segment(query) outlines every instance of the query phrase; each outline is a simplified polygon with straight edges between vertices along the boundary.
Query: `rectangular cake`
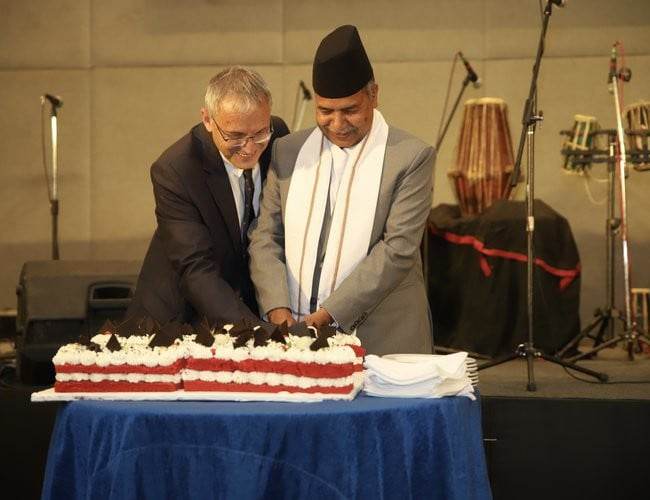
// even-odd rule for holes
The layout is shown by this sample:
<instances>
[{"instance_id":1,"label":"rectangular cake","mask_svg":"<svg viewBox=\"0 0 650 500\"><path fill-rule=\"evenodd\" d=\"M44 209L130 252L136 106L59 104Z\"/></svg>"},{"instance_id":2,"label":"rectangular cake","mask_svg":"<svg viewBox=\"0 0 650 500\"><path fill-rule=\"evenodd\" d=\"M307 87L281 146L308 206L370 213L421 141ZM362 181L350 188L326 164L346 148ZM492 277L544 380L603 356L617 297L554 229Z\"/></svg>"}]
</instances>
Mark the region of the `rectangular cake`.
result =
<instances>
[{"instance_id":1,"label":"rectangular cake","mask_svg":"<svg viewBox=\"0 0 650 500\"><path fill-rule=\"evenodd\" d=\"M363 350L357 337L339 333L327 335L310 327L302 336L289 333L272 336L268 336L256 329L238 334L231 324L215 335L213 343L192 343L188 345L188 357L182 375L185 391L223 391L277 393L281 392L319 394L350 394L359 389L363 381Z\"/></svg>"},{"instance_id":2,"label":"rectangular cake","mask_svg":"<svg viewBox=\"0 0 650 500\"><path fill-rule=\"evenodd\" d=\"M56 373L55 392L151 392L176 391L182 387L181 372L185 364L186 350L180 341L167 346L150 345L155 336L134 335L127 337L118 336L114 330L94 336L90 341L81 339L78 343L67 344L61 347L53 359ZM104 329L111 330L112 326Z\"/></svg>"},{"instance_id":3,"label":"rectangular cake","mask_svg":"<svg viewBox=\"0 0 650 500\"><path fill-rule=\"evenodd\" d=\"M339 332L329 326L319 329L300 324L288 329L286 325L278 327L256 325L242 320L240 324L210 327L206 320L195 328L171 322L162 327L150 321L115 326L108 321L92 339L82 338L78 342L61 347L54 358L56 374L55 392L91 393L96 392L168 392L182 389L189 392L285 393L342 396L357 394L363 383L363 357L365 353L357 337Z\"/></svg>"}]
</instances>

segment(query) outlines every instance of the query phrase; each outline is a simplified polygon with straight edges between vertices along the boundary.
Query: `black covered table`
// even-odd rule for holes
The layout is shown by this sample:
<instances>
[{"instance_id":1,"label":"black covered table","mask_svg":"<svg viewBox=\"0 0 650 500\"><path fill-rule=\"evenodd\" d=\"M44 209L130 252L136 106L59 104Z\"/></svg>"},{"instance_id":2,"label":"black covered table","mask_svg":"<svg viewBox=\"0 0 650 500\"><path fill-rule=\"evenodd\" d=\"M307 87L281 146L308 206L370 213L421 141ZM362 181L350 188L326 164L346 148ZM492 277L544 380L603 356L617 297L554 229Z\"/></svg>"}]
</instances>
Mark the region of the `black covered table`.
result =
<instances>
[{"instance_id":1,"label":"black covered table","mask_svg":"<svg viewBox=\"0 0 650 500\"><path fill-rule=\"evenodd\" d=\"M500 200L478 216L462 217L457 205L442 204L432 209L429 220L429 299L434 321L434 338L436 345L466 350L490 356L510 353L527 339L526 261L525 202ZM548 354L556 352L580 332L579 312L580 266L579 255L568 221L541 200L535 200L534 329L535 345Z\"/></svg>"}]
</instances>

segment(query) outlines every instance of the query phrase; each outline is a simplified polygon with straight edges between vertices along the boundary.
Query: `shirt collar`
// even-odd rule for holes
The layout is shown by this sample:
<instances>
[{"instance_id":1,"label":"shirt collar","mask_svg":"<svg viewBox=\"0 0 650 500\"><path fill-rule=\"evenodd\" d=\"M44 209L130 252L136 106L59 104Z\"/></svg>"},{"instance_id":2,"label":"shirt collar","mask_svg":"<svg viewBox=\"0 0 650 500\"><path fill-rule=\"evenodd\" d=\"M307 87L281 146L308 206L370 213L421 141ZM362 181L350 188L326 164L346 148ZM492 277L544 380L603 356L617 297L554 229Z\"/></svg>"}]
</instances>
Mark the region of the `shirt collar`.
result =
<instances>
[{"instance_id":1,"label":"shirt collar","mask_svg":"<svg viewBox=\"0 0 650 500\"><path fill-rule=\"evenodd\" d=\"M233 175L240 179L243 174L244 170L236 167L230 162L226 158L220 150L219 153L223 161L225 166L228 173ZM253 175L259 167L259 161L252 170Z\"/></svg>"}]
</instances>

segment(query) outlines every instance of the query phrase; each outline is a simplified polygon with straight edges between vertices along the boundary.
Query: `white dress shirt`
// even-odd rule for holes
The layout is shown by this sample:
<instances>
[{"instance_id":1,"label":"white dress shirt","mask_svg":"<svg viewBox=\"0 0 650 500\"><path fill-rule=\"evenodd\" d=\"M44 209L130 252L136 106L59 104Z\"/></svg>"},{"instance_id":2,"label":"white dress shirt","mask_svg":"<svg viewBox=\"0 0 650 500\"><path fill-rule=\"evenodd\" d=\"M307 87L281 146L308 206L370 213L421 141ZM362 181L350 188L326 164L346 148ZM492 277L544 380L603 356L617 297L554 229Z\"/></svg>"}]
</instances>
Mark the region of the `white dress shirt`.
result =
<instances>
[{"instance_id":1,"label":"white dress shirt","mask_svg":"<svg viewBox=\"0 0 650 500\"><path fill-rule=\"evenodd\" d=\"M243 174L244 170L233 166L224 156L220 151L228 176L236 207L240 228L243 220L245 200L244 189L245 182ZM252 174L254 183L254 187L253 206L256 217L259 212L259 201L261 190L261 174L258 162L252 170Z\"/></svg>"},{"instance_id":2,"label":"white dress shirt","mask_svg":"<svg viewBox=\"0 0 650 500\"><path fill-rule=\"evenodd\" d=\"M330 205L330 213L333 214L340 187L341 180L345 172L346 168L352 168L352 164L356 159L363 141L351 147L345 148L341 148L328 141L332 157L329 197Z\"/></svg>"}]
</instances>

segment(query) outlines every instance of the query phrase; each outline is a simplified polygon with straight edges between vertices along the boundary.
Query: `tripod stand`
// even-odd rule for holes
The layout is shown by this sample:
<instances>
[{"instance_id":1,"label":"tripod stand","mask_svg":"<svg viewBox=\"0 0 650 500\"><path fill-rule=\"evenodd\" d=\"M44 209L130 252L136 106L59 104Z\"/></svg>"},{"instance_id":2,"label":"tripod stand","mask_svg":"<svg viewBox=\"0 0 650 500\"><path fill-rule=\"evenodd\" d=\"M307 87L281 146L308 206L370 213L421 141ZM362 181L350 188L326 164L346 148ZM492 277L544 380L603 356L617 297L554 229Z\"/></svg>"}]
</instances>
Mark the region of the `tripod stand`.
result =
<instances>
[{"instance_id":1,"label":"tripod stand","mask_svg":"<svg viewBox=\"0 0 650 500\"><path fill-rule=\"evenodd\" d=\"M557 353L558 357L563 357L574 350L582 339L586 337L592 338L595 342L594 347L600 345L605 338L610 339L614 337L616 320L624 321L620 311L615 306L615 252L614 241L621 225L620 219L616 218L615 209L616 198L615 193L615 173L616 157L615 153L616 139L616 130L602 130L592 133L593 136L606 134L608 138L608 153L606 159L598 158L599 150L591 150L579 152L576 158L570 159L576 152L569 150L562 151L573 164L607 163L608 174L606 236L606 307L596 309L594 315L595 319ZM598 327L597 336L589 335ZM579 354L567 359L571 360L579 359Z\"/></svg>"},{"instance_id":2,"label":"tripod stand","mask_svg":"<svg viewBox=\"0 0 650 500\"><path fill-rule=\"evenodd\" d=\"M548 0L545 8L541 32L528 97L525 103L522 124L522 129L517 156L511 181L513 187L518 181L524 145L527 144L526 206L527 216L526 226L527 238L527 315L528 341L518 346L514 352L501 358L484 363L478 366L478 370L496 366L520 357L526 359L528 379L527 386L527 391L536 391L536 384L534 376L534 358L540 358L567 368L570 368L603 381L607 380L607 375L584 368L544 353L535 347L533 328L534 320L533 281L534 257L534 231L535 225L534 210L534 140L536 123L543 119L541 112L537 113L536 108L537 81L544 48L544 42L549 20L552 13L552 6L555 0Z\"/></svg>"},{"instance_id":3,"label":"tripod stand","mask_svg":"<svg viewBox=\"0 0 650 500\"><path fill-rule=\"evenodd\" d=\"M616 137L618 148L618 154L615 159L618 169L620 200L620 231L622 246L625 304L624 332L603 343L599 343L602 339L600 334L593 349L570 358L570 361L575 361L595 354L603 349L625 341L629 361L634 360L634 349L636 344L643 343L650 346L650 338L639 332L636 320L632 315L631 304L630 267L628 249L627 224L627 205L625 172L626 174L626 151L622 121L618 87L619 80L629 81L632 73L626 68L616 69L616 49L618 42L612 47L612 61L610 65L609 86L613 96L617 122ZM614 144L610 143L610 155L613 155L613 148ZM600 330L604 332L602 324Z\"/></svg>"}]
</instances>

